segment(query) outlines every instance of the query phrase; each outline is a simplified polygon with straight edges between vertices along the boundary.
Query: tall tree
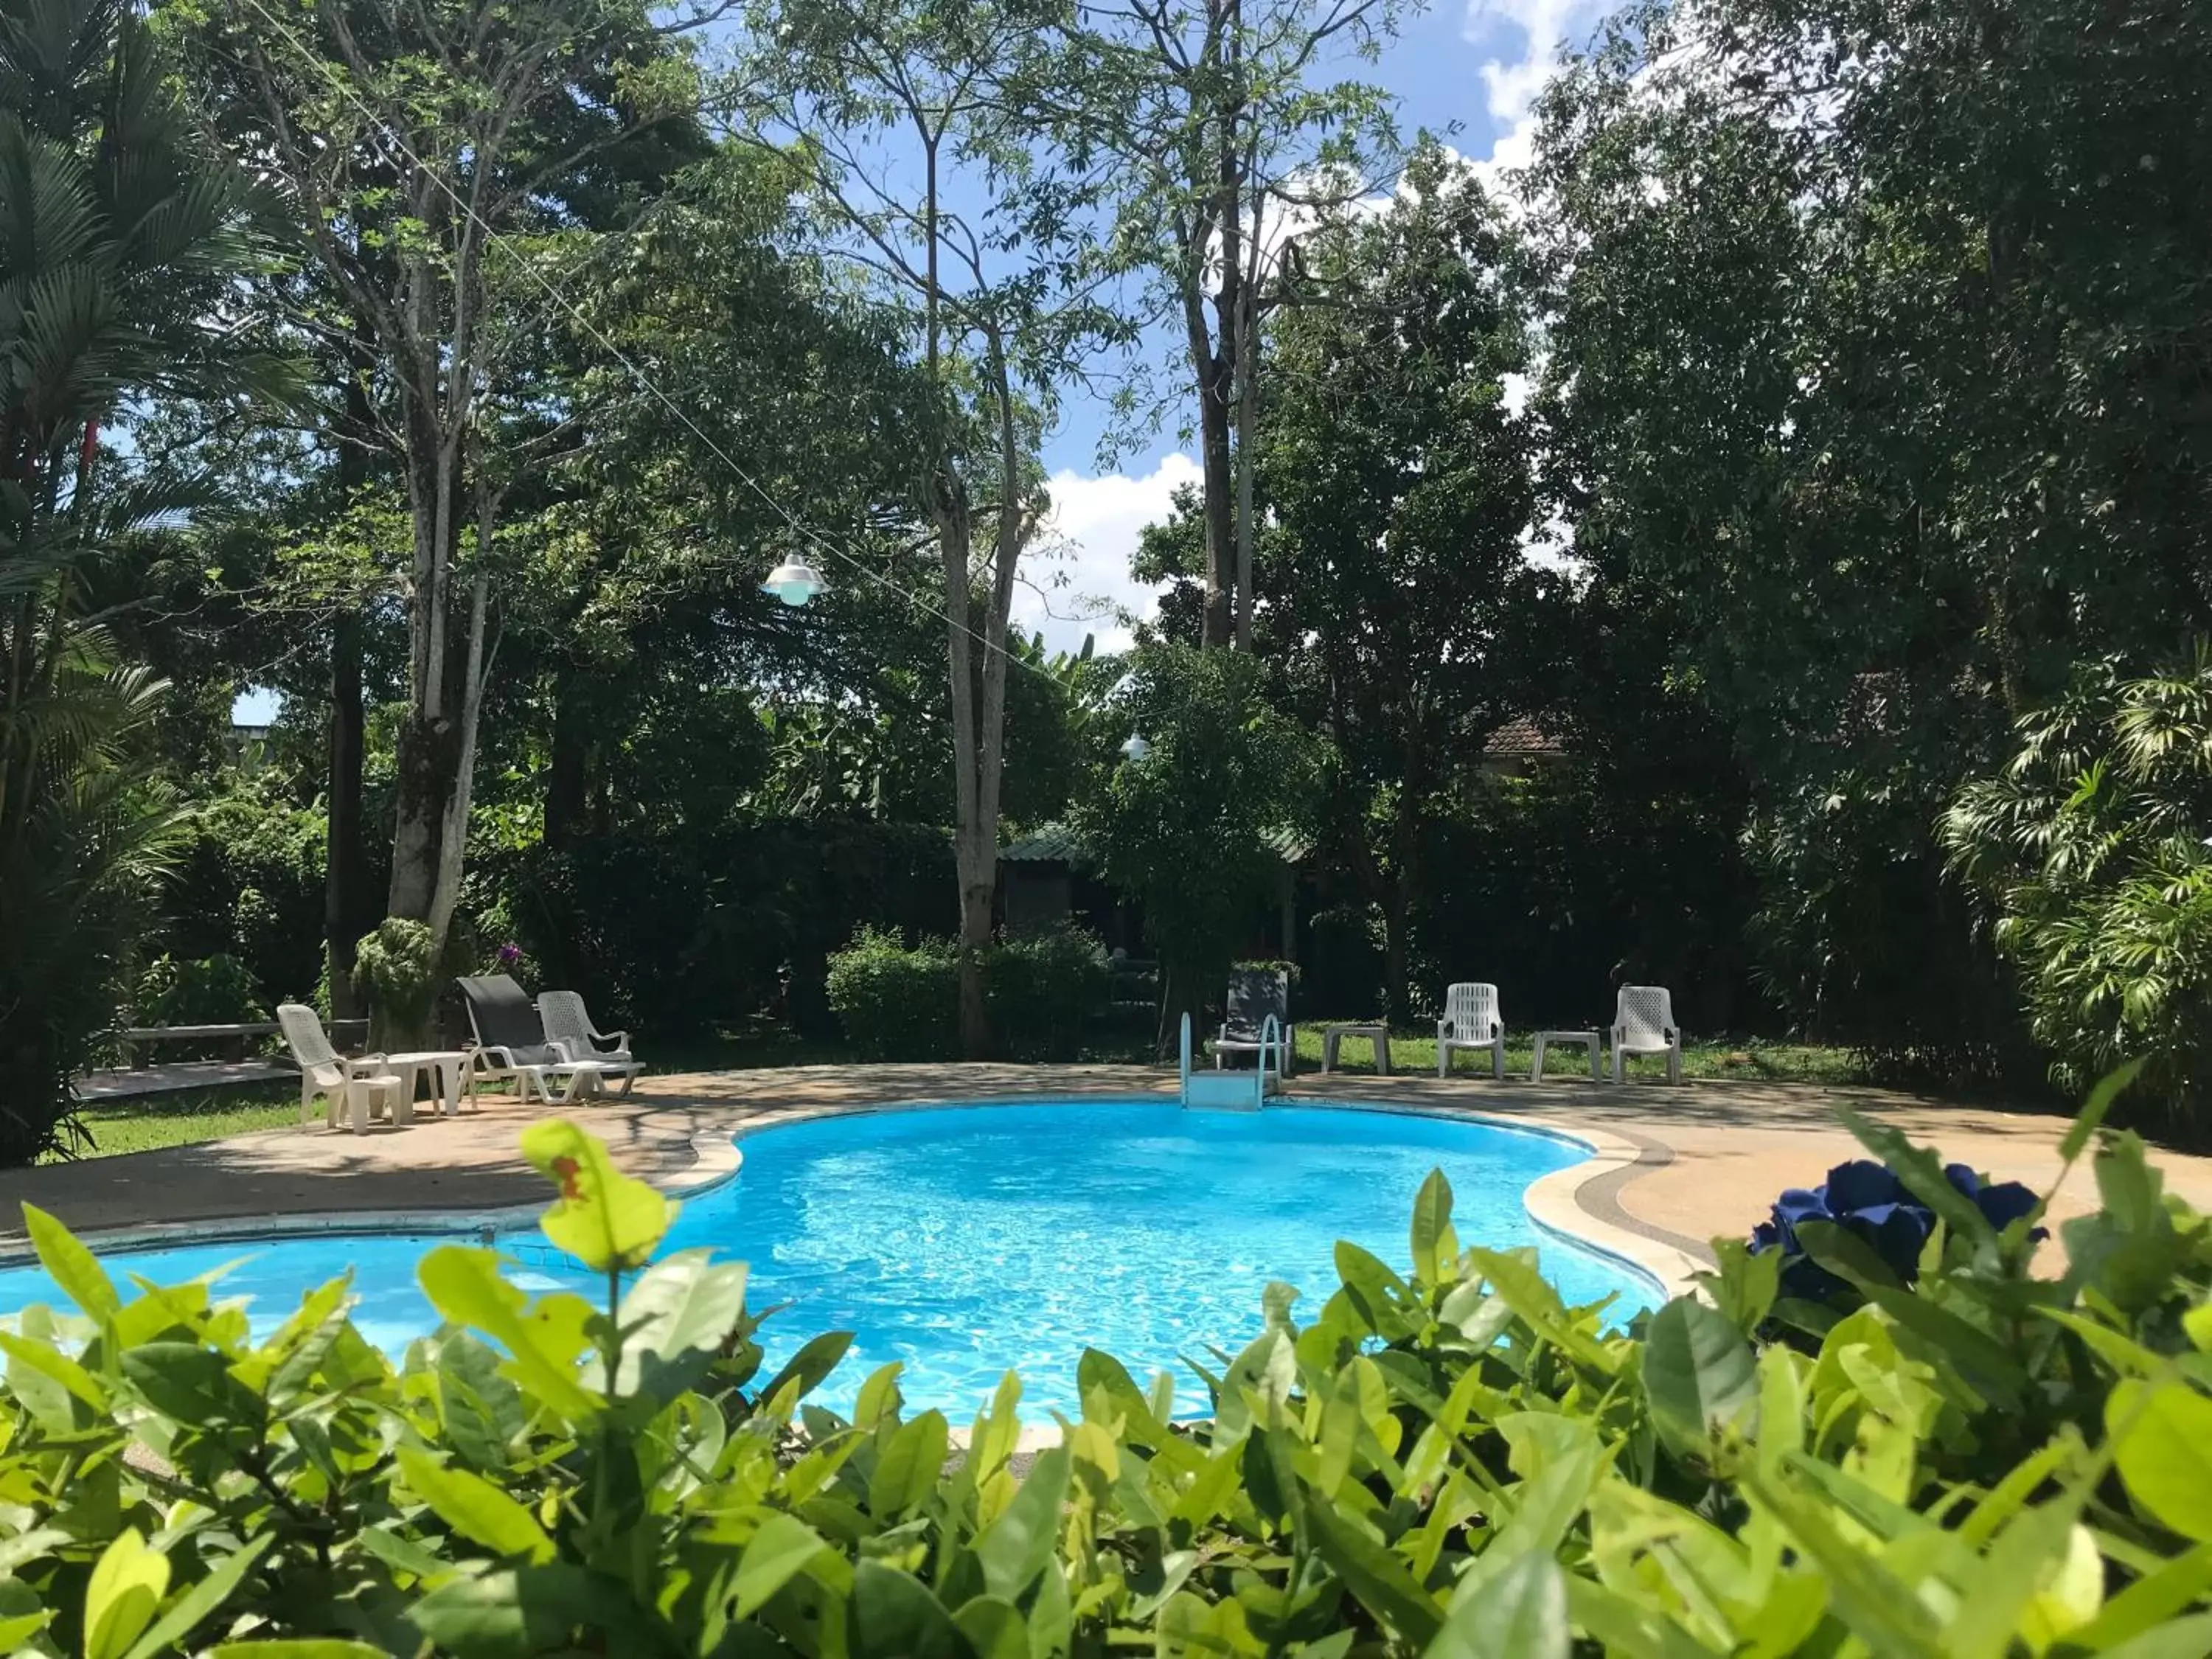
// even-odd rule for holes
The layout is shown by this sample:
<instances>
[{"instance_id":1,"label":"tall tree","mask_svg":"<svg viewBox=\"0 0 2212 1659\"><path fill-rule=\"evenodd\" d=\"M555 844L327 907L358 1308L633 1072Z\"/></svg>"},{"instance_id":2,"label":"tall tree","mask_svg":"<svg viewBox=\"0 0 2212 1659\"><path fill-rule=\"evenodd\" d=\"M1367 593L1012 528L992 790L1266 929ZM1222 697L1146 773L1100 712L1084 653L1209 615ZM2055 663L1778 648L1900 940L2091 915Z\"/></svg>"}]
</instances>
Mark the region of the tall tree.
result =
<instances>
[{"instance_id":1,"label":"tall tree","mask_svg":"<svg viewBox=\"0 0 2212 1659\"><path fill-rule=\"evenodd\" d=\"M1260 328L1275 257L1304 219L1365 196L1397 152L1390 100L1376 87L1351 79L1318 85L1318 70L1331 60L1374 57L1407 9L1407 0L1109 0L1079 6L1074 63L1055 130L1077 156L1111 155L1120 187L1113 246L1117 260L1154 275L1153 306L1177 335L1197 399L1206 543L1204 638L1209 647L1252 643L1255 536L1250 451L1260 411Z\"/></svg>"},{"instance_id":2,"label":"tall tree","mask_svg":"<svg viewBox=\"0 0 2212 1659\"><path fill-rule=\"evenodd\" d=\"M1931 825L1960 782L2001 764L2010 720L2062 691L2081 654L2159 660L2212 622L2204 416L2212 380L2212 185L2203 166L2212 130L2200 85L2212 64L2212 30L2201 7L2166 0L2119 12L2081 0L1956 8L1923 0L1702 0L1638 9L1547 94L1532 183L1557 280L1547 329L1553 481L1589 575L1609 607L1662 621L1673 638L1676 682L1693 685L1733 728L1754 790L1750 838L1771 883L1765 941L1793 1011L1836 1036L1959 1045L1975 1003L1966 907L1944 881Z\"/></svg>"},{"instance_id":3,"label":"tall tree","mask_svg":"<svg viewBox=\"0 0 2212 1659\"><path fill-rule=\"evenodd\" d=\"M573 252L559 241L611 191L619 198L627 151L690 112L696 98L688 64L642 6L616 0L440 0L426 7L385 0L327 0L303 14L272 12L258 0L228 0L178 25L213 126L266 167L288 194L307 241L349 317L374 339L391 401L384 435L404 470L413 540L405 580L410 645L407 703L400 725L389 913L425 924L441 949L461 891L478 727L500 625L493 580L504 494L528 465L528 453L547 433L544 410L511 424L517 349L557 298Z\"/></svg>"},{"instance_id":4,"label":"tall tree","mask_svg":"<svg viewBox=\"0 0 2212 1659\"><path fill-rule=\"evenodd\" d=\"M163 473L158 453L125 459L103 446L102 429L128 409L162 397L238 396L281 385L270 363L240 351L222 313L226 294L267 259L243 174L200 146L169 92L173 70L131 7L119 0L7 1L0 9L0 1164L25 1164L65 1144L75 1075L91 1036L106 1024L144 879L153 872L167 813L149 781L148 722L161 687L149 673L118 659L111 637L86 605L88 574L131 528L204 503Z\"/></svg>"},{"instance_id":5,"label":"tall tree","mask_svg":"<svg viewBox=\"0 0 2212 1659\"><path fill-rule=\"evenodd\" d=\"M763 145L796 138L791 154L805 167L833 245L911 311L928 392L915 496L937 541L951 680L956 866L960 902L960 1004L963 1051L980 1058L989 1042L979 954L991 937L1001 794L1009 619L1022 556L1047 508L1036 447L1057 384L1112 320L1090 297L1097 276L1087 257L1085 209L1096 189L1090 179L1042 166L1032 143L1041 126L1036 103L1059 8L1049 0L915 8L895 0L809 0L763 5L752 17L760 49L733 91L735 118Z\"/></svg>"},{"instance_id":6,"label":"tall tree","mask_svg":"<svg viewBox=\"0 0 2212 1659\"><path fill-rule=\"evenodd\" d=\"M1382 211L1339 216L1304 240L1301 274L1279 313L1260 470L1274 526L1262 544L1261 589L1270 606L1262 646L1280 661L1303 718L1332 739L1330 840L1384 917L1387 994L1393 1015L1408 1014L1408 915L1426 889L1429 828L1442 804L1465 783L1485 736L1526 699L1514 673L1545 583L1522 554L1534 503L1530 427L1505 401L1506 379L1528 367L1527 295L1501 216L1471 176L1431 145L1413 155L1400 191Z\"/></svg>"}]
</instances>

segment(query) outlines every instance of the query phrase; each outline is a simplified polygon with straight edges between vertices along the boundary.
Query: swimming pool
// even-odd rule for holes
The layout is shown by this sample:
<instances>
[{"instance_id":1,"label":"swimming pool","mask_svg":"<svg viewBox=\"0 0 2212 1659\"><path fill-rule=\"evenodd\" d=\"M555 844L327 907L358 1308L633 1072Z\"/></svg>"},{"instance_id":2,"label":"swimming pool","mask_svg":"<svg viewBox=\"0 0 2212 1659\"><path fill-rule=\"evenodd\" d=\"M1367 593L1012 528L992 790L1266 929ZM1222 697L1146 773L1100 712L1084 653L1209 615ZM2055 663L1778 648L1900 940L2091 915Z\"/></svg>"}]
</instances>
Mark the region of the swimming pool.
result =
<instances>
[{"instance_id":1,"label":"swimming pool","mask_svg":"<svg viewBox=\"0 0 2212 1659\"><path fill-rule=\"evenodd\" d=\"M1462 1243L1540 1246L1542 1267L1571 1304L1618 1292L1620 1317L1662 1299L1654 1282L1621 1262L1541 1231L1526 1214L1522 1196L1530 1182L1588 1156L1577 1144L1479 1120L1300 1103L1253 1113L1195 1111L1170 1102L1084 1100L894 1109L799 1121L745 1133L738 1175L688 1200L663 1249L708 1246L750 1264L750 1306L789 1303L762 1331L771 1367L821 1331L853 1331L854 1350L817 1398L844 1409L870 1370L898 1359L905 1398L963 1419L987 1399L1006 1369L1020 1372L1029 1404L1075 1412L1074 1365L1085 1346L1116 1353L1137 1376L1175 1369L1181 1404L1203 1400L1177 1356L1242 1346L1261 1329L1261 1292L1270 1280L1286 1280L1306 1293L1294 1315L1310 1319L1335 1284L1334 1245L1348 1238L1404 1270L1413 1194L1431 1167L1448 1175ZM457 1236L458 1219L416 1231L252 1239L104 1255L114 1276L173 1283L235 1261L223 1287L273 1327L307 1290L352 1268L362 1334L394 1355L437 1322L413 1277L421 1254ZM597 1299L599 1282L524 1225L495 1240L517 1262L511 1277L527 1291L573 1288ZM36 1267L0 1271L0 1315L59 1296Z\"/></svg>"}]
</instances>

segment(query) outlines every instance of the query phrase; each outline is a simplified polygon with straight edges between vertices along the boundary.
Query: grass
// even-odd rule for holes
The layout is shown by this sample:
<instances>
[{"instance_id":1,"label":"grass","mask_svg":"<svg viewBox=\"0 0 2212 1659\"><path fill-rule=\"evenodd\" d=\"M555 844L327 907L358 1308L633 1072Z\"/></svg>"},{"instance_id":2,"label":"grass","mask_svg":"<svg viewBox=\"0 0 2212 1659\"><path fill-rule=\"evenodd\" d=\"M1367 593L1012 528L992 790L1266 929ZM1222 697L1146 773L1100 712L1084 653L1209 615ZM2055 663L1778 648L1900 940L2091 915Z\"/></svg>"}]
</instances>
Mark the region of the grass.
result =
<instances>
[{"instance_id":1,"label":"grass","mask_svg":"<svg viewBox=\"0 0 2212 1659\"><path fill-rule=\"evenodd\" d=\"M294 1084L277 1084L136 1097L88 1105L79 1115L94 1139L77 1156L95 1158L201 1142L296 1124L299 1109ZM1692 1043L1684 1051L1686 1077L1848 1085L1867 1082L1866 1066L1852 1051L1838 1048L1747 1040ZM654 1046L653 1071L662 1073L853 1062L852 1051L844 1044L804 1039L763 1021L721 1035ZM1392 1033L1395 1072L1434 1074L1435 1038L1410 1030ZM1297 1071L1309 1077L1319 1073L1322 1019L1300 1024L1297 1041ZM1338 1071L1347 1075L1373 1074L1376 1068L1366 1041L1348 1037L1340 1044ZM1571 1047L1547 1051L1547 1072L1565 1079L1587 1074L1584 1051ZM1149 1037L1120 1045L1101 1045L1087 1060L1149 1061ZM1534 1051L1529 1034L1508 1035L1507 1075L1526 1077ZM1455 1074L1474 1076L1485 1067L1486 1055L1462 1054L1455 1057ZM1633 1075L1663 1076L1663 1059L1638 1056L1629 1063Z\"/></svg>"},{"instance_id":2,"label":"grass","mask_svg":"<svg viewBox=\"0 0 2212 1659\"><path fill-rule=\"evenodd\" d=\"M1866 1066L1854 1050L1747 1039L1685 1044L1682 1071L1686 1077L1846 1085L1868 1082ZM1393 1029L1391 1044L1393 1072L1434 1074L1437 1045L1431 1029L1425 1034ZM1300 1072L1317 1073L1322 1056L1322 1025L1340 1021L1302 1020L1297 1030L1296 1054ZM1588 1052L1578 1045L1547 1045L1547 1077L1588 1076ZM1345 1074L1373 1074L1376 1069L1366 1039L1346 1036L1340 1043L1337 1071ZM1506 1068L1509 1078L1527 1076L1533 1060L1533 1033L1507 1033ZM1454 1054L1454 1075L1487 1073L1487 1054L1461 1052ZM1631 1076L1664 1076L1664 1056L1632 1056L1627 1066Z\"/></svg>"},{"instance_id":3,"label":"grass","mask_svg":"<svg viewBox=\"0 0 2212 1659\"><path fill-rule=\"evenodd\" d=\"M296 1084L281 1082L264 1087L230 1088L108 1100L85 1106L78 1115L93 1138L93 1145L78 1152L81 1158L95 1158L212 1140L254 1131L295 1125L300 1121Z\"/></svg>"}]
</instances>

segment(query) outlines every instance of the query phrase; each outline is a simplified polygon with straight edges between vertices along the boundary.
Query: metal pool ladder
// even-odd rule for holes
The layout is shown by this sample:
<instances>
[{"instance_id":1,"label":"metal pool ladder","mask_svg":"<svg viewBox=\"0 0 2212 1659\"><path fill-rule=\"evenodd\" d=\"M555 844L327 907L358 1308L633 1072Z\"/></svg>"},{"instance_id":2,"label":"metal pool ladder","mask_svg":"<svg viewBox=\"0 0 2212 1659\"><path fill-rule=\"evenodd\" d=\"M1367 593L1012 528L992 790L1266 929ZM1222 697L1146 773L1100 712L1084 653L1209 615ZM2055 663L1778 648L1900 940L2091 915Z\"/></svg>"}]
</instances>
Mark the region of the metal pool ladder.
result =
<instances>
[{"instance_id":1,"label":"metal pool ladder","mask_svg":"<svg viewBox=\"0 0 2212 1659\"><path fill-rule=\"evenodd\" d=\"M1282 1059L1283 1033L1275 1015L1267 1015L1261 1026L1255 1073L1250 1082L1242 1072L1193 1070L1193 1026L1188 1011L1182 1018L1180 1069L1181 1097L1182 1106L1236 1110L1259 1110L1273 1084Z\"/></svg>"}]
</instances>

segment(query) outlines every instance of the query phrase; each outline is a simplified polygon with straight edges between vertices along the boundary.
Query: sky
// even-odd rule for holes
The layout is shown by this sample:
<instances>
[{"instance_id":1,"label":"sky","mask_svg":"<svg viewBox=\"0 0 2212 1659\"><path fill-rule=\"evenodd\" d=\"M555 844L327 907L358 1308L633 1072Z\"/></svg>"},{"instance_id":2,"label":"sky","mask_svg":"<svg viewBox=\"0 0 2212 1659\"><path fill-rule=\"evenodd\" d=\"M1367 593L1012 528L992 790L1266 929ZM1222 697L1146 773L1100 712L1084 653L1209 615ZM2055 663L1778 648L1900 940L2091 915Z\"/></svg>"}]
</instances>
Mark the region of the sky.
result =
<instances>
[{"instance_id":1,"label":"sky","mask_svg":"<svg viewBox=\"0 0 2212 1659\"><path fill-rule=\"evenodd\" d=\"M1071 399L1044 451L1054 511L1044 544L1024 560L1028 581L1017 598L1014 621L1057 650L1074 651L1091 635L1103 652L1127 645L1130 631L1115 613L1151 616L1157 594L1129 579L1129 564L1142 528L1165 517L1175 488L1200 477L1195 453L1176 429L1187 398L1151 442L1102 471L1097 456L1107 413L1102 402ZM1376 64L1339 63L1334 75L1370 80L1400 99L1400 131L1408 137L1425 128L1485 170L1510 169L1528 159L1534 101L1565 49L1583 42L1617 0L1439 0L1410 20ZM233 718L242 724L266 723L275 716L274 695L251 690L238 698Z\"/></svg>"},{"instance_id":2,"label":"sky","mask_svg":"<svg viewBox=\"0 0 2212 1659\"><path fill-rule=\"evenodd\" d=\"M1611 7L1608 0L1443 0L1409 21L1376 64L1340 64L1337 74L1370 79L1401 99L1400 130L1407 136L1425 128L1486 170L1516 167L1528 160L1534 101L1565 49L1584 42ZM1102 651L1127 643L1128 629L1107 612L1119 610L1149 617L1157 596L1129 578L1128 565L1142 527L1164 517L1176 487L1200 477L1194 448L1183 445L1171 421L1146 449L1102 473L1095 463L1103 411L1096 405L1071 405L1045 451L1054 504L1054 550L1025 560L1030 583L1018 597L1014 619L1058 650L1074 650L1091 634Z\"/></svg>"}]
</instances>

